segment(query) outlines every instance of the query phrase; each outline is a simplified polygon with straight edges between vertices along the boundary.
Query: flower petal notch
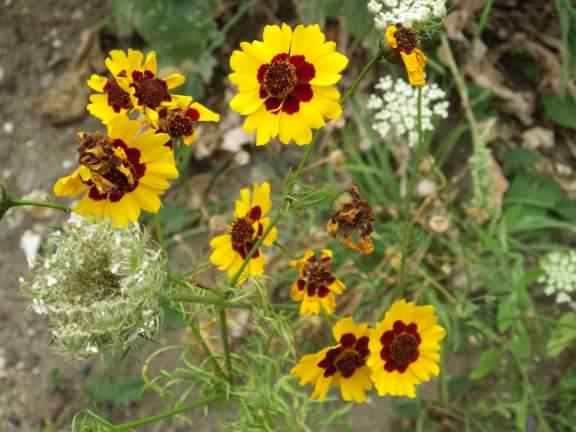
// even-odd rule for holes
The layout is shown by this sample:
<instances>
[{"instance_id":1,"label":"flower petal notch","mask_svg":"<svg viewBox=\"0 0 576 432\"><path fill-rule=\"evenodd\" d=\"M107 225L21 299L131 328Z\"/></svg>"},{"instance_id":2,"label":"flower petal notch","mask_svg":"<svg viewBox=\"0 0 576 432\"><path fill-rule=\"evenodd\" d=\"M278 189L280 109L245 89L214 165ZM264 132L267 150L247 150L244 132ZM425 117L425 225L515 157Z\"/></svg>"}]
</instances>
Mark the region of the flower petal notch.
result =
<instances>
[{"instance_id":1,"label":"flower petal notch","mask_svg":"<svg viewBox=\"0 0 576 432\"><path fill-rule=\"evenodd\" d=\"M372 210L367 201L362 199L357 186L354 185L349 189L346 201L340 204L339 208L330 218L326 228L329 234L334 237L339 239L344 246L365 255L373 254L374 246L371 236L373 229L372 224L374 219Z\"/></svg>"},{"instance_id":2,"label":"flower petal notch","mask_svg":"<svg viewBox=\"0 0 576 432\"><path fill-rule=\"evenodd\" d=\"M229 226L229 232L215 237L211 240L210 244L213 250L209 260L221 271L226 271L231 280L240 270L244 261L248 256L254 246L263 236L271 222L267 215L271 208L270 183L265 182L261 184L254 184L252 190L245 188L240 191L240 199L236 201L234 222ZM250 260L240 278L240 282L245 281L248 276L260 276L264 274L265 257L259 248L251 255ZM262 245L271 246L277 237L277 229L274 227L262 241Z\"/></svg>"},{"instance_id":3,"label":"flower petal notch","mask_svg":"<svg viewBox=\"0 0 576 432\"><path fill-rule=\"evenodd\" d=\"M312 140L312 130L324 127L326 119L331 120L341 117L340 94L335 85L341 78L341 73L348 64L348 59L336 51L335 43L325 41L325 37L318 25L298 25L294 30L285 23L281 26L269 25L264 28L263 41L243 42L240 50L234 51L230 59L230 66L233 72L229 76L230 81L238 88L238 93L230 102L230 108L247 117L243 126L247 133L256 133L256 146L266 145L271 139L278 137L282 143L287 144L293 141L299 145L309 144Z\"/></svg>"},{"instance_id":4,"label":"flower petal notch","mask_svg":"<svg viewBox=\"0 0 576 432\"><path fill-rule=\"evenodd\" d=\"M361 403L366 402L366 392L372 388L372 383L370 379L370 369L365 365L370 354L369 345L369 330L367 324L357 324L349 317L336 322L333 328L333 335L338 344L324 349L317 353L303 356L297 365L291 370L292 374L299 378L301 385L314 384L314 390L310 399L324 401L332 384L338 386L343 400Z\"/></svg>"},{"instance_id":5,"label":"flower petal notch","mask_svg":"<svg viewBox=\"0 0 576 432\"><path fill-rule=\"evenodd\" d=\"M387 312L384 318L372 332L369 348L370 356L368 363L372 371L371 377L379 395L404 396L411 398L416 398L416 385L428 381L439 374L440 343L445 335L445 330L438 324L433 306L418 306L404 300L397 300Z\"/></svg>"},{"instance_id":6,"label":"flower petal notch","mask_svg":"<svg viewBox=\"0 0 576 432\"><path fill-rule=\"evenodd\" d=\"M178 174L172 152L165 144L170 140L169 134L157 133L150 129L141 131L140 122L129 119L125 116L116 116L107 124L108 136L98 133L79 133L80 140L79 155L79 167L70 175L59 179L54 186L54 193L58 196L81 196L79 203L73 208L74 212L87 218L98 220L109 220L114 227L127 227L129 222L137 222L142 209L156 214L162 205L159 197L169 186L168 180L176 178Z\"/></svg>"},{"instance_id":7,"label":"flower petal notch","mask_svg":"<svg viewBox=\"0 0 576 432\"><path fill-rule=\"evenodd\" d=\"M345 289L345 285L339 280L333 276L331 268L332 262L332 251L326 249L321 252L319 258L313 250L306 250L302 258L297 260L291 261L290 265L299 270L299 278L291 285L291 297L294 301L301 302L300 311L300 315L304 316L313 315L319 315L321 308L328 314L333 314L335 309L336 304L335 300L336 296L342 294Z\"/></svg>"},{"instance_id":8,"label":"flower petal notch","mask_svg":"<svg viewBox=\"0 0 576 432\"><path fill-rule=\"evenodd\" d=\"M423 52L418 47L418 39L415 31L400 24L388 26L385 32L385 38L387 45L400 56L407 72L409 82L413 86L420 87L426 85L426 69L427 59Z\"/></svg>"}]
</instances>

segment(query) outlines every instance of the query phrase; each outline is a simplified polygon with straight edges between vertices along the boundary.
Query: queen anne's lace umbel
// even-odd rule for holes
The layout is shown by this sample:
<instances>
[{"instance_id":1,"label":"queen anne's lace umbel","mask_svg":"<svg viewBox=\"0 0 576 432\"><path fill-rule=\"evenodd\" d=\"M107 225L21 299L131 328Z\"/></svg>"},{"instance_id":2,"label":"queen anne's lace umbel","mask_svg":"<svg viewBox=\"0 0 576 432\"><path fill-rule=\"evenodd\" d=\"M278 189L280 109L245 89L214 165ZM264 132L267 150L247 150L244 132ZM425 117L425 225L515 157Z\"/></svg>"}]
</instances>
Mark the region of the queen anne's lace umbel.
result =
<instances>
[{"instance_id":1,"label":"queen anne's lace umbel","mask_svg":"<svg viewBox=\"0 0 576 432\"><path fill-rule=\"evenodd\" d=\"M114 229L108 223L91 224L75 216L72 221L64 225L62 231L56 231L49 235L43 247L45 253L36 262L29 278L22 281L22 288L32 299L32 310L48 319L56 349L74 357L85 357L108 350L122 353L142 337L149 337L155 332L159 324L160 312L159 295L167 276L166 259L163 252L150 241L150 237L135 224L126 229Z\"/></svg>"},{"instance_id":2,"label":"queen anne's lace umbel","mask_svg":"<svg viewBox=\"0 0 576 432\"><path fill-rule=\"evenodd\" d=\"M367 106L373 113L373 127L383 139L392 138L400 140L405 139L411 147L416 146L418 139L418 89L413 87L401 78L393 79L390 75L380 79L375 88L376 92L370 95ZM422 87L422 131L432 131L434 127L433 119L438 118L447 118L449 104L446 98L446 93L436 84L429 84Z\"/></svg>"},{"instance_id":3,"label":"queen anne's lace umbel","mask_svg":"<svg viewBox=\"0 0 576 432\"><path fill-rule=\"evenodd\" d=\"M556 251L548 254L541 262L541 267L545 274L539 278L539 282L544 283L544 291L546 295L556 295L556 303L571 303L574 299L573 295L576 291L576 251Z\"/></svg>"},{"instance_id":4,"label":"queen anne's lace umbel","mask_svg":"<svg viewBox=\"0 0 576 432\"><path fill-rule=\"evenodd\" d=\"M441 18L446 15L446 0L370 0L368 3L368 9L374 16L374 21L377 28L384 29L388 26L399 23L410 26L417 22L422 22L436 18Z\"/></svg>"}]
</instances>

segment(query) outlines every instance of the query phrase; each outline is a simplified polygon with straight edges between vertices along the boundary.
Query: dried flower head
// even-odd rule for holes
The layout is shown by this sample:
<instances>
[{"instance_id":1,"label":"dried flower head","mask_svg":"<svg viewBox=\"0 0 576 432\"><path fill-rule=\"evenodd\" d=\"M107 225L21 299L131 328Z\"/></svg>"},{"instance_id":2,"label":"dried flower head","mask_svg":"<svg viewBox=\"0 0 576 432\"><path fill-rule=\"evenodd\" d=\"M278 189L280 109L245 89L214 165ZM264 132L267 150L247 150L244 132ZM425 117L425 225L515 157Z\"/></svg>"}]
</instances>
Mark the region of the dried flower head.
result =
<instances>
[{"instance_id":1,"label":"dried flower head","mask_svg":"<svg viewBox=\"0 0 576 432\"><path fill-rule=\"evenodd\" d=\"M327 314L333 314L336 306L335 297L344 291L345 285L332 274L332 250L324 249L321 253L319 258L313 250L306 250L302 258L290 262L291 266L299 269L299 278L292 284L291 291L292 300L301 302L300 314L304 316L309 315L316 315L320 313L321 306Z\"/></svg>"},{"instance_id":2,"label":"dried flower head","mask_svg":"<svg viewBox=\"0 0 576 432\"><path fill-rule=\"evenodd\" d=\"M380 79L374 88L378 91L371 95L368 101L367 107L374 112L374 117L373 129L377 131L381 137L385 139L391 137L397 140L407 140L410 147L414 147L418 141L417 123L418 115L418 91L401 78L393 79L390 75ZM422 125L423 131L434 131L434 119L447 117L449 105L444 91L437 84L428 84L422 88L422 99L421 103Z\"/></svg>"},{"instance_id":3,"label":"dried flower head","mask_svg":"<svg viewBox=\"0 0 576 432\"><path fill-rule=\"evenodd\" d=\"M151 243L149 236L136 225L132 225L126 230L116 230L106 223L93 224L74 216L62 229L49 235L44 246L45 254L37 259L29 278L22 281L22 288L32 299L32 308L36 313L47 316L52 330L53 342L58 350L76 357L83 357L103 351L123 352L141 336L151 335L157 328L160 314L159 295L167 275L166 259L162 251Z\"/></svg>"},{"instance_id":4,"label":"dried flower head","mask_svg":"<svg viewBox=\"0 0 576 432\"><path fill-rule=\"evenodd\" d=\"M446 15L446 0L368 0L368 9L374 16L375 26L380 29L384 29L391 24L400 22L410 26L416 23L422 23L432 19L440 19Z\"/></svg>"},{"instance_id":5,"label":"dried flower head","mask_svg":"<svg viewBox=\"0 0 576 432\"><path fill-rule=\"evenodd\" d=\"M546 295L556 295L556 303L569 303L573 302L573 295L576 291L576 251L555 251L550 253L543 258L540 265L545 274L539 278L539 282L544 284L544 291Z\"/></svg>"},{"instance_id":6,"label":"dried flower head","mask_svg":"<svg viewBox=\"0 0 576 432\"><path fill-rule=\"evenodd\" d=\"M348 190L348 198L331 217L327 225L327 232L335 238L339 238L344 246L361 253L367 255L371 254L375 250L371 236L373 230L372 225L374 219L372 210L367 201L361 198L357 187L354 185Z\"/></svg>"},{"instance_id":7,"label":"dried flower head","mask_svg":"<svg viewBox=\"0 0 576 432\"><path fill-rule=\"evenodd\" d=\"M427 59L423 52L418 47L418 40L417 33L412 29L405 27L401 24L388 26L385 33L385 39L388 46L398 54L404 64L408 77L409 82L412 86L423 87L426 83L426 72L425 68L427 63Z\"/></svg>"}]
</instances>

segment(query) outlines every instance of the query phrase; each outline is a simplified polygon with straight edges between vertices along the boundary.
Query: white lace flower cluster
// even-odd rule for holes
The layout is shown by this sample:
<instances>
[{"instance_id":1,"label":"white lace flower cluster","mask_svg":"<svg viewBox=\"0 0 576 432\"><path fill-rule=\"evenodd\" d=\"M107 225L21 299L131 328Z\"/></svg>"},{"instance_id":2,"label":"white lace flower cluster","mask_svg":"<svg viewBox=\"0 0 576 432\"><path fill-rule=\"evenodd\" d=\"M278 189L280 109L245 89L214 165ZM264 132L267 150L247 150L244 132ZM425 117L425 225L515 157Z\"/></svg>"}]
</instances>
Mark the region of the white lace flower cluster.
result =
<instances>
[{"instance_id":1,"label":"white lace flower cluster","mask_svg":"<svg viewBox=\"0 0 576 432\"><path fill-rule=\"evenodd\" d=\"M539 278L539 282L544 283L544 291L546 295L556 295L556 303L571 303L573 300L572 294L576 291L576 251L554 251L545 256L541 262L541 267L545 274Z\"/></svg>"},{"instance_id":2,"label":"white lace flower cluster","mask_svg":"<svg viewBox=\"0 0 576 432\"><path fill-rule=\"evenodd\" d=\"M163 252L151 242L148 234L135 225L125 230L118 230L105 223L93 224L75 217L60 230L50 234L43 246L45 253L37 259L28 280L22 280L22 290L32 298L31 308L37 313L48 317L56 349L76 357L84 357L104 351L123 352L142 336L146 337L152 335L158 327L160 314L159 296L167 276L166 260Z\"/></svg>"},{"instance_id":3,"label":"white lace flower cluster","mask_svg":"<svg viewBox=\"0 0 576 432\"><path fill-rule=\"evenodd\" d=\"M377 28L384 29L390 25L400 23L410 27L417 22L423 22L433 18L441 18L445 16L447 11L446 6L446 0L370 0L368 3L368 10L375 16L374 21Z\"/></svg>"},{"instance_id":4,"label":"white lace flower cluster","mask_svg":"<svg viewBox=\"0 0 576 432\"><path fill-rule=\"evenodd\" d=\"M418 142L418 89L412 86L401 78L393 79L390 75L380 79L375 88L378 92L370 95L367 105L368 109L373 110L373 127L383 139L392 137L399 140L404 138L412 148ZM422 86L422 97L421 110L423 131L431 131L435 128L433 122L435 118L447 118L449 104L446 98L446 94L436 83Z\"/></svg>"}]
</instances>

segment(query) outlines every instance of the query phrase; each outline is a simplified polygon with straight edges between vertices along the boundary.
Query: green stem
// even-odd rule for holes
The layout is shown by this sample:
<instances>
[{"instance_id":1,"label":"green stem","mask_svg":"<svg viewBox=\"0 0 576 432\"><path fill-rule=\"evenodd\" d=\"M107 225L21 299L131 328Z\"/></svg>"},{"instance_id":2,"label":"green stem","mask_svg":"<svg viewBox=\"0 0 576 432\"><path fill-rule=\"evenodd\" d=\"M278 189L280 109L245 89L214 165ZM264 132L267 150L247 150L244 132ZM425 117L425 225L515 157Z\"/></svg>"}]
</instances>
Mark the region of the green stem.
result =
<instances>
[{"instance_id":1,"label":"green stem","mask_svg":"<svg viewBox=\"0 0 576 432\"><path fill-rule=\"evenodd\" d=\"M476 39L480 39L483 32L485 28L493 6L494 0L487 0L484 6L479 22L478 28L476 34Z\"/></svg>"},{"instance_id":2,"label":"green stem","mask_svg":"<svg viewBox=\"0 0 576 432\"><path fill-rule=\"evenodd\" d=\"M414 224L411 220L411 201L418 177L418 168L424 153L424 145L422 123L422 87L418 87L417 96L417 125L418 141L413 162L407 170L407 175L409 176L404 203L404 215L406 222L402 235L401 246L401 252L400 287L404 287L406 275L406 260L414 226Z\"/></svg>"},{"instance_id":3,"label":"green stem","mask_svg":"<svg viewBox=\"0 0 576 432\"><path fill-rule=\"evenodd\" d=\"M228 379L225 372L221 367L219 362L214 356L212 352L208 346L205 340L196 324L197 323L191 323L190 328L195 337L200 344L207 357L209 357L215 368L220 375L226 379Z\"/></svg>"},{"instance_id":4,"label":"green stem","mask_svg":"<svg viewBox=\"0 0 576 432\"><path fill-rule=\"evenodd\" d=\"M66 212L64 213L68 213L72 210L67 206L55 203L47 202L41 202L30 200L21 200L15 199L17 200L10 200L9 207L26 206L33 206L60 210Z\"/></svg>"},{"instance_id":5,"label":"green stem","mask_svg":"<svg viewBox=\"0 0 576 432\"><path fill-rule=\"evenodd\" d=\"M541 406L538 402L534 396L534 389L531 382L527 372L523 366L522 362L514 354L513 357L521 374L525 389L528 394L528 398L533 406L534 410L542 431L545 432L552 432L553 430L548 423L546 419L543 411Z\"/></svg>"},{"instance_id":6,"label":"green stem","mask_svg":"<svg viewBox=\"0 0 576 432\"><path fill-rule=\"evenodd\" d=\"M227 324L226 308L221 308L219 314L220 330L223 348L226 366L228 378L228 380L232 385L233 374L229 342Z\"/></svg>"},{"instance_id":7,"label":"green stem","mask_svg":"<svg viewBox=\"0 0 576 432\"><path fill-rule=\"evenodd\" d=\"M114 426L112 432L126 432L136 428L157 422L164 419L173 417L174 416L208 404L218 399L213 397L209 398L200 399L191 404L168 410L160 414L129 422Z\"/></svg>"},{"instance_id":8,"label":"green stem","mask_svg":"<svg viewBox=\"0 0 576 432\"><path fill-rule=\"evenodd\" d=\"M192 303L199 304L203 304L217 306L222 308L251 309L255 308L257 305L252 304L248 303L240 303L225 301L226 300L210 299L205 297L197 296L178 296L174 297L170 297L169 300L176 302ZM292 310L297 308L297 306L292 304L286 304L274 303L269 305L273 308L280 309Z\"/></svg>"},{"instance_id":9,"label":"green stem","mask_svg":"<svg viewBox=\"0 0 576 432\"><path fill-rule=\"evenodd\" d=\"M383 44L379 44L379 49L377 53L364 67L349 89L345 93L342 99L343 102L352 96L356 91L358 86L367 74L372 67L379 61L383 58L386 53L386 51Z\"/></svg>"}]
</instances>

